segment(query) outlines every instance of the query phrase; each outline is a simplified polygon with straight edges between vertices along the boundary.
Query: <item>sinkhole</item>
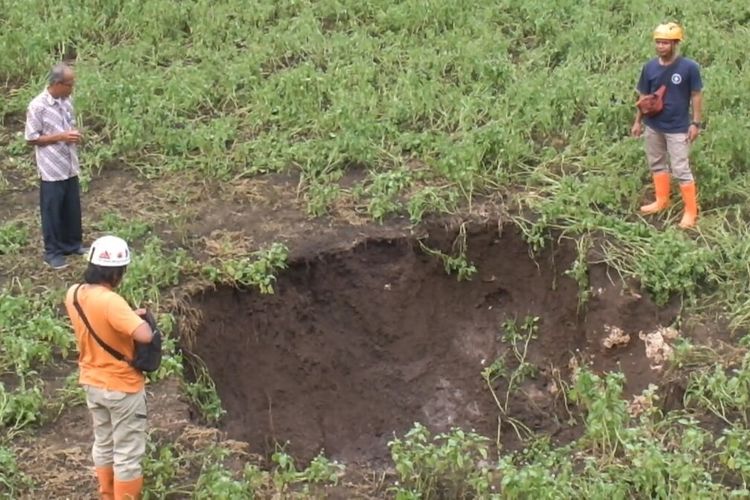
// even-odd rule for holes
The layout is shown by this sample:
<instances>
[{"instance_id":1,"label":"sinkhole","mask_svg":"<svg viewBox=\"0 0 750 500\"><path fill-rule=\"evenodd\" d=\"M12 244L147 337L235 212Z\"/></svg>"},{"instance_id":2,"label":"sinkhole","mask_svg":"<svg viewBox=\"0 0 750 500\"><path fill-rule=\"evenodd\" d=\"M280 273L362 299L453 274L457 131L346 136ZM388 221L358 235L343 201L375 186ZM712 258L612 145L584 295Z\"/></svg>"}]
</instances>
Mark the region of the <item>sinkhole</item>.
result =
<instances>
[{"instance_id":1,"label":"sinkhole","mask_svg":"<svg viewBox=\"0 0 750 500\"><path fill-rule=\"evenodd\" d=\"M387 441L406 432L418 421L437 433L455 427L474 430L494 439L498 433L498 407L481 371L500 357L512 368L515 362L503 337L502 324L537 317L535 339L530 342L526 358L533 369L510 395L507 411L531 430L562 441L574 438L575 430L568 428L556 380L566 376L572 356L591 362L595 370L622 370L627 376L626 393L638 393L654 378L637 337L626 345L606 351L600 346L606 325L632 332L645 331L674 320L674 309L661 309L616 281L602 264L588 268L592 296L583 308L579 307L578 285L567 273L576 258L575 244L563 241L533 256L517 228L508 225L499 233L497 226L474 225L464 232L434 226L423 244L450 254L458 236L465 238L467 257L478 270L468 281L446 273L442 260L427 252L414 237L365 240L349 248L296 257L278 277L275 295L262 295L257 290L220 287L194 295L192 306L200 310L202 319L187 349L202 360L214 381L226 412L221 426L231 438L247 441L255 452L270 453L278 443L299 458L310 459L323 449L328 456L348 462L376 463L388 457ZM499 439L506 447L518 439L511 427L500 427ZM507 389L507 380L500 378L492 383L501 400Z\"/></svg>"}]
</instances>

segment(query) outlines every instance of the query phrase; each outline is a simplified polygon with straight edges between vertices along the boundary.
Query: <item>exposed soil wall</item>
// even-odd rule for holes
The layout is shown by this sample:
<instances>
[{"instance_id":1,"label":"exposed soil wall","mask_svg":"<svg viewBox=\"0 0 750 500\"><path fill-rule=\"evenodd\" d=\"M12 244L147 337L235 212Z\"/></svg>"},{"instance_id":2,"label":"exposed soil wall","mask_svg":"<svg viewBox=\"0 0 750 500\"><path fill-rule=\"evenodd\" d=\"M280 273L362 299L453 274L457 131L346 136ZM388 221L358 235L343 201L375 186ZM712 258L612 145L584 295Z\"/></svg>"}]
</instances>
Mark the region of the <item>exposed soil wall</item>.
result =
<instances>
[{"instance_id":1,"label":"exposed soil wall","mask_svg":"<svg viewBox=\"0 0 750 500\"><path fill-rule=\"evenodd\" d=\"M563 244L532 259L520 233L508 227L500 237L496 228L473 227L467 236L468 255L479 271L467 282L446 273L440 260L427 254L410 238L369 240L351 249L301 257L279 276L275 295L224 287L195 297L195 305L203 311L203 322L190 349L206 363L228 413L223 423L230 436L250 442L255 451L270 452L276 442L289 442L289 451L308 459L324 448L327 455L347 461L377 461L387 456L387 440L408 430L417 420L438 432L456 425L495 437L498 409L480 373L484 367L506 351L507 345L500 340L502 321L531 315L539 317L538 338L530 344L529 358L537 373L513 393L510 403L513 415L534 430L565 440L576 432L566 426L559 391L554 390L553 366L566 371L572 355L591 360L595 369L609 369L619 365L628 377L628 393L640 392L653 377L637 337L625 346L605 353L601 346L604 325L613 325L636 333L673 320L675 311L658 309L645 298L625 292L607 279L604 267L591 269L592 297L584 311L578 311L577 283L563 273L575 259L575 247ZM428 245L449 250L456 231L432 230ZM502 428L502 442L513 444L513 431ZM504 381L498 381L497 392L505 392Z\"/></svg>"}]
</instances>

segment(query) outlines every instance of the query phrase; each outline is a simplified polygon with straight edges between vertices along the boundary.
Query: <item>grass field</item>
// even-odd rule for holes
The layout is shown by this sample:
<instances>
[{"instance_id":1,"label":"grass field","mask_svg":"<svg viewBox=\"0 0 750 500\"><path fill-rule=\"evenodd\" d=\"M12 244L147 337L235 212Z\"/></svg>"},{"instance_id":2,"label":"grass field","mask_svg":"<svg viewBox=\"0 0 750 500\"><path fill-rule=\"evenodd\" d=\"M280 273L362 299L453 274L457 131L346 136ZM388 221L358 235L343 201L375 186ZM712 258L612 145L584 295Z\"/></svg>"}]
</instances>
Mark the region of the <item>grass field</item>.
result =
<instances>
[{"instance_id":1,"label":"grass field","mask_svg":"<svg viewBox=\"0 0 750 500\"><path fill-rule=\"evenodd\" d=\"M418 226L426 216L472 217L487 199L519 227L534 252L553 246L562 238L577 241L580 259L570 273L580 284L582 304L587 300L587 265L604 262L623 279L635 279L657 304L681 301L678 325L707 324L713 338L731 339L729 343L684 339L676 347L671 368L655 385L678 380L685 392L678 409L654 407L637 417L629 416L619 373L598 374L584 368L570 384L569 403L577 408L586 430L580 438L559 447L540 435L517 453L493 455L485 437L462 431L439 436L420 426L392 441L393 471L378 487L379 495L401 498L713 498L749 495L750 369L747 330L750 325L750 164L749 75L745 48L750 44L750 4L745 1L660 2L608 0L380 1L97 0L4 2L0 2L0 252L0 428L0 495L33 497L45 484L45 474L29 475L17 461L19 446L82 401L73 379L76 346L60 306L61 296L80 270L61 276L41 269L34 162L22 135L25 106L43 87L47 69L61 58L74 60L77 74L75 105L85 138L82 153L87 236L115 230L138 249L122 293L134 303L148 302L158 308L167 334L181 318L180 295L216 283L255 287L273 294L273 275L283 271L290 249L274 238L243 240L229 231L210 240L191 232L191 220L231 204L272 173L292 177L297 187L279 195L298 202L304 218L337 220L349 214L371 225L388 225L398 215ZM691 152L702 212L696 230L679 231L680 201L664 215L643 219L636 210L652 194L641 141L628 137L634 114L634 87L642 64L653 55L650 30L664 20L677 20L686 30L682 53L700 63L705 87L705 129ZM247 460L239 468L226 465L232 449L212 446L187 449L165 438L155 441L147 462L147 495L240 498L273 494L319 495L318 485L339 482L342 466L322 456L303 468L282 451L266 466ZM182 383L182 391L211 423L223 414L208 377ZM175 332L164 369L153 378L154 387L184 375ZM472 275L459 253L446 268ZM645 399L658 402L661 393L653 390Z\"/></svg>"}]
</instances>

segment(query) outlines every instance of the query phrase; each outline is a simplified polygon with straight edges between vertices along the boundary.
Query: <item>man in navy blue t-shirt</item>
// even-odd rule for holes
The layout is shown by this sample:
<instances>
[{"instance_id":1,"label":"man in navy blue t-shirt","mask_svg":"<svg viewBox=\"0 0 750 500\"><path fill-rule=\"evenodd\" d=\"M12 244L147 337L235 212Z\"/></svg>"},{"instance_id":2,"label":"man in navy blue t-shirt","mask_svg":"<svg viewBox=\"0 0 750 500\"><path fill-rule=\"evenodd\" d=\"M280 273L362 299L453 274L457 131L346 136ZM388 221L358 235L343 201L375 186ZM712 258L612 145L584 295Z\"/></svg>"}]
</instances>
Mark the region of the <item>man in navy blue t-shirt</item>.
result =
<instances>
[{"instance_id":1,"label":"man in navy blue t-shirt","mask_svg":"<svg viewBox=\"0 0 750 500\"><path fill-rule=\"evenodd\" d=\"M653 34L658 57L652 59L644 65L636 89L641 97L654 93L663 85L667 88L663 98L664 106L658 114L646 116L638 109L631 132L636 137L645 136L645 149L655 188L656 201L641 207L641 212L645 214L657 213L669 206L671 174L678 179L685 210L679 226L683 228L694 227L697 215L696 187L689 163L690 144L697 138L701 130L702 84L699 65L695 61L679 56L678 45L683 39L683 32L680 26L674 23L658 25ZM645 133L641 122L645 125Z\"/></svg>"}]
</instances>

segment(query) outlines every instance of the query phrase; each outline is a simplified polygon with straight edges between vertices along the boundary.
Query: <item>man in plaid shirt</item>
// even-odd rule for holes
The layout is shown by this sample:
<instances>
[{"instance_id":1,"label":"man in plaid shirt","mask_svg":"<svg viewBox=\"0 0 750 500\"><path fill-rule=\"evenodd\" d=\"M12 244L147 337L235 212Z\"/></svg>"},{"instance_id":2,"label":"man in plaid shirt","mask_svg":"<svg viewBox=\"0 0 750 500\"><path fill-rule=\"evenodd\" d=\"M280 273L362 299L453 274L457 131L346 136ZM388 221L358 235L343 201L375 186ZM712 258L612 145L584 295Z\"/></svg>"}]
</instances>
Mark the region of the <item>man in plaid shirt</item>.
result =
<instances>
[{"instance_id":1,"label":"man in plaid shirt","mask_svg":"<svg viewBox=\"0 0 750 500\"><path fill-rule=\"evenodd\" d=\"M77 129L72 102L70 97L75 83L75 74L70 66L58 63L50 72L47 88L30 102L27 111L25 137L28 143L34 147L40 181L40 206L44 247L44 261L54 269L61 269L67 266L65 256L73 254L84 255L87 249L82 246L82 232L79 181L78 177L80 170L77 148L82 136Z\"/></svg>"}]
</instances>

